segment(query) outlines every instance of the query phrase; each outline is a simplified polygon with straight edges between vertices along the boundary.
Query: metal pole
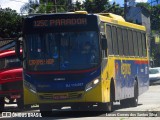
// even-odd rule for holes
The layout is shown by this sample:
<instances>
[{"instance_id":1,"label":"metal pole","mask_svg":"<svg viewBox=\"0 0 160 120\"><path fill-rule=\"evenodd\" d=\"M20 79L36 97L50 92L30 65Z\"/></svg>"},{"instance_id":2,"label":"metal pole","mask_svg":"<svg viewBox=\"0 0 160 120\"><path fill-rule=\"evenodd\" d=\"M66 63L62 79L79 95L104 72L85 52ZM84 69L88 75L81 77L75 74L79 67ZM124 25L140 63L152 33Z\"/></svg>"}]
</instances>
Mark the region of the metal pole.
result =
<instances>
[{"instance_id":1,"label":"metal pole","mask_svg":"<svg viewBox=\"0 0 160 120\"><path fill-rule=\"evenodd\" d=\"M57 13L57 2L58 1L54 0L55 6L55 13Z\"/></svg>"},{"instance_id":2,"label":"metal pole","mask_svg":"<svg viewBox=\"0 0 160 120\"><path fill-rule=\"evenodd\" d=\"M72 0L68 0L69 2L68 7L68 11L71 11L73 6L72 5Z\"/></svg>"},{"instance_id":3,"label":"metal pole","mask_svg":"<svg viewBox=\"0 0 160 120\"><path fill-rule=\"evenodd\" d=\"M127 0L124 0L124 17L126 20L127 8Z\"/></svg>"},{"instance_id":4,"label":"metal pole","mask_svg":"<svg viewBox=\"0 0 160 120\"><path fill-rule=\"evenodd\" d=\"M47 11L48 0L46 0L45 5L45 14Z\"/></svg>"}]
</instances>

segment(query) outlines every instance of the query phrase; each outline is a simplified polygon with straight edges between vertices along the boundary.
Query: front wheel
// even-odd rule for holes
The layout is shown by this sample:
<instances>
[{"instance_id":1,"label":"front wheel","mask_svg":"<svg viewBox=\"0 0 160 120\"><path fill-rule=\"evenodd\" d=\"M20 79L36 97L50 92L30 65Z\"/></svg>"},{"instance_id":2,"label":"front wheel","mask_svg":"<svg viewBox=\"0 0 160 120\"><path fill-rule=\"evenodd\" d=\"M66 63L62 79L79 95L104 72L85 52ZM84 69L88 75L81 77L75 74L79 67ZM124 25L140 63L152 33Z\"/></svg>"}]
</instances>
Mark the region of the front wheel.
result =
<instances>
[{"instance_id":1,"label":"front wheel","mask_svg":"<svg viewBox=\"0 0 160 120\"><path fill-rule=\"evenodd\" d=\"M100 103L98 106L100 111L105 111L106 113L106 111L110 112L113 111L113 102L110 102L106 103Z\"/></svg>"},{"instance_id":2,"label":"front wheel","mask_svg":"<svg viewBox=\"0 0 160 120\"><path fill-rule=\"evenodd\" d=\"M72 105L71 108L72 111L90 111L92 107L89 105Z\"/></svg>"},{"instance_id":3,"label":"front wheel","mask_svg":"<svg viewBox=\"0 0 160 120\"><path fill-rule=\"evenodd\" d=\"M19 109L23 110L24 109L24 105L23 98L22 100L21 98L17 100L17 104Z\"/></svg>"},{"instance_id":4,"label":"front wheel","mask_svg":"<svg viewBox=\"0 0 160 120\"><path fill-rule=\"evenodd\" d=\"M50 116L50 115L52 112L52 106L50 105L40 104L39 106L40 112L42 115L42 117L49 116Z\"/></svg>"},{"instance_id":5,"label":"front wheel","mask_svg":"<svg viewBox=\"0 0 160 120\"><path fill-rule=\"evenodd\" d=\"M114 93L113 95L114 91L113 83L111 84L110 97L110 102L104 103L100 103L99 105L100 111L106 111L110 112L113 111L114 107L113 109L114 105L113 107L114 95Z\"/></svg>"}]
</instances>

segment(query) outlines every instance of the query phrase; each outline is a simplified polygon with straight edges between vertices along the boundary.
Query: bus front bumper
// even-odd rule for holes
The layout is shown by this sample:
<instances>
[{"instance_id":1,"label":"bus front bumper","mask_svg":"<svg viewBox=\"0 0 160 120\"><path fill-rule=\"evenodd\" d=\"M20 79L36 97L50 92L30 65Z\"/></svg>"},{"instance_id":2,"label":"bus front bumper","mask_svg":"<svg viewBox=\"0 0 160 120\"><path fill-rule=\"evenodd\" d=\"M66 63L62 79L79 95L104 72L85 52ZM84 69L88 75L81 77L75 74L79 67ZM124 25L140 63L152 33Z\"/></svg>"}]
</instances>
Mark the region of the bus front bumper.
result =
<instances>
[{"instance_id":1,"label":"bus front bumper","mask_svg":"<svg viewBox=\"0 0 160 120\"><path fill-rule=\"evenodd\" d=\"M101 102L103 101L102 96L102 89L101 84L102 86L101 81L97 86L93 88L88 91L75 91L71 92L55 93L36 93L32 92L24 86L24 102L26 105L29 104L54 104L69 105L77 103L96 103Z\"/></svg>"}]
</instances>

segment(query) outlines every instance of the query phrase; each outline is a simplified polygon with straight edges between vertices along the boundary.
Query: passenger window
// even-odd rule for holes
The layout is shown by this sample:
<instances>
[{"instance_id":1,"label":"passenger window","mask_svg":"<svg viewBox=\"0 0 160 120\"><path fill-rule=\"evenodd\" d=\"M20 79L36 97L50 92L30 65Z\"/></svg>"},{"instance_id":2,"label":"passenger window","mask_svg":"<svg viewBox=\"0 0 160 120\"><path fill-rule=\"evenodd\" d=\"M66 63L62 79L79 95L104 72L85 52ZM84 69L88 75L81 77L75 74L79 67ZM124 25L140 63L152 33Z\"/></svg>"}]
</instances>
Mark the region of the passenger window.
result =
<instances>
[{"instance_id":1,"label":"passenger window","mask_svg":"<svg viewBox=\"0 0 160 120\"><path fill-rule=\"evenodd\" d=\"M108 49L108 54L111 55L113 54L113 49L112 36L111 26L109 25L107 25L106 28L106 33L107 37L106 35L107 39Z\"/></svg>"}]
</instances>

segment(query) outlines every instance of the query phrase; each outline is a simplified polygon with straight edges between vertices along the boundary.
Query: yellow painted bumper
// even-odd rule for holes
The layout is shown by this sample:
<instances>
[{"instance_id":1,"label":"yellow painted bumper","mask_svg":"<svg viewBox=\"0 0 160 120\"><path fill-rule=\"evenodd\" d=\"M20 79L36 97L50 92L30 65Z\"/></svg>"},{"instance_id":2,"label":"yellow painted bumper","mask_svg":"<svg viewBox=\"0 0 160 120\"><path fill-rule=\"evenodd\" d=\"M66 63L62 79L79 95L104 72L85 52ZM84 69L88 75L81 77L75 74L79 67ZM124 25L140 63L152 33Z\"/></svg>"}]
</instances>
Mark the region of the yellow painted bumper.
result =
<instances>
[{"instance_id":1,"label":"yellow painted bumper","mask_svg":"<svg viewBox=\"0 0 160 120\"><path fill-rule=\"evenodd\" d=\"M86 91L67 92L63 93L34 93L32 92L28 89L24 87L24 103L27 104L35 104L52 103L71 103L82 102L86 103L85 102L89 103L89 102L93 103L93 102L95 103L102 102L105 100L101 98L103 97L102 92L103 94L102 89L102 82L101 82L96 85L98 86L96 86L90 90L86 92Z\"/></svg>"}]
</instances>

